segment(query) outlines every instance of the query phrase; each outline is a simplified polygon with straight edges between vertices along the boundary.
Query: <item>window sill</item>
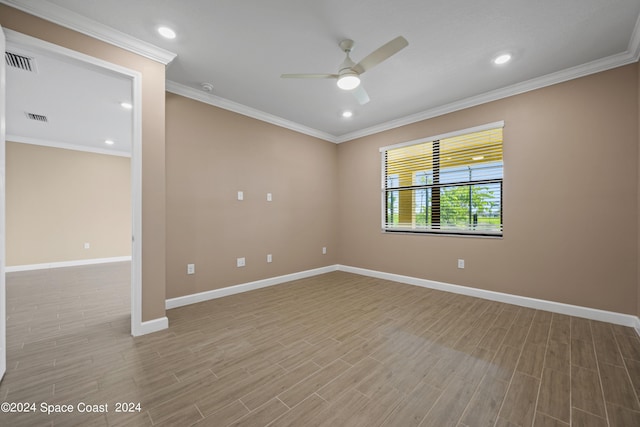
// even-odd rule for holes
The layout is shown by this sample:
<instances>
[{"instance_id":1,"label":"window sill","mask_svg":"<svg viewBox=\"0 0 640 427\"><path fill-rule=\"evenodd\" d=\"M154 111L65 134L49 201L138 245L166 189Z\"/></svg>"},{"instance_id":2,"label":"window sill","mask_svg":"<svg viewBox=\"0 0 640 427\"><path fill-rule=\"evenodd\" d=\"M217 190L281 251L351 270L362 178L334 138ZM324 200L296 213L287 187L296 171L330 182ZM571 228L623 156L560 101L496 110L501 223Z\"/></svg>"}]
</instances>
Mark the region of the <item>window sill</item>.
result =
<instances>
[{"instance_id":1,"label":"window sill","mask_svg":"<svg viewBox=\"0 0 640 427\"><path fill-rule=\"evenodd\" d=\"M381 234L394 235L401 235L424 236L447 237L474 238L495 239L503 240L504 235L498 235L474 233L460 233L438 232L411 231L409 230L388 230L385 229L381 230Z\"/></svg>"}]
</instances>

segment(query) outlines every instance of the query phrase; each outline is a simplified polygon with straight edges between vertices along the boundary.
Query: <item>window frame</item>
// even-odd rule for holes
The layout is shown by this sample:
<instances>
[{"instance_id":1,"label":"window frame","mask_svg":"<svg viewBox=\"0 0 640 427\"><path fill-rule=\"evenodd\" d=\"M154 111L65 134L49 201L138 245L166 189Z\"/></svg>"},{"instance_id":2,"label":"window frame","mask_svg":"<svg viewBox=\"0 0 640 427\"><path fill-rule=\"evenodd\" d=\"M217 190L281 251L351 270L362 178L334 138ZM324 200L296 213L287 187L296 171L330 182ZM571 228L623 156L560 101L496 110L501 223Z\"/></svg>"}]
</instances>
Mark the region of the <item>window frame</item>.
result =
<instances>
[{"instance_id":1,"label":"window frame","mask_svg":"<svg viewBox=\"0 0 640 427\"><path fill-rule=\"evenodd\" d=\"M480 232L472 230L451 230L417 229L400 228L394 229L387 226L387 199L388 195L387 184L388 177L386 171L386 152L390 150L426 143L438 141L449 138L500 128L504 129L504 120L490 123L446 133L386 146L379 148L381 165L381 232L387 234L401 234L443 236L474 237L503 238L504 232L504 140L503 136L502 149L503 156L502 169L502 178L497 179L485 180L477 182L471 181L472 185L481 184L488 181L496 182L500 182L500 231L495 233L485 232ZM441 188L459 186L462 184L454 184L440 183L437 185L425 185L424 188ZM416 187L423 187L421 184Z\"/></svg>"}]
</instances>

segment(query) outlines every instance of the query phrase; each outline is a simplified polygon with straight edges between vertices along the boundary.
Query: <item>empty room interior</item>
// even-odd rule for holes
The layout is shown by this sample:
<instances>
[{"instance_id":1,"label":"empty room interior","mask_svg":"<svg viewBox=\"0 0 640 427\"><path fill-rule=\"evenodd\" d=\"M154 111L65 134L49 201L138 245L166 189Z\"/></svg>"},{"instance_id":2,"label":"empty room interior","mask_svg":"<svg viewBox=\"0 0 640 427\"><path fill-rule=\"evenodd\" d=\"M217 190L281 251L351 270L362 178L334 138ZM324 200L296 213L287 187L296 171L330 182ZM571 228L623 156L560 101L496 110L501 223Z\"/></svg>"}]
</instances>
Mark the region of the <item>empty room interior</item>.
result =
<instances>
[{"instance_id":1,"label":"empty room interior","mask_svg":"<svg viewBox=\"0 0 640 427\"><path fill-rule=\"evenodd\" d=\"M0 384L0 426L117 426L640 426L640 2L636 0L575 0L556 2L341 1L158 1L0 0L0 20L5 46L1 149L5 163L0 188L2 252L0 292L3 375Z\"/></svg>"}]
</instances>

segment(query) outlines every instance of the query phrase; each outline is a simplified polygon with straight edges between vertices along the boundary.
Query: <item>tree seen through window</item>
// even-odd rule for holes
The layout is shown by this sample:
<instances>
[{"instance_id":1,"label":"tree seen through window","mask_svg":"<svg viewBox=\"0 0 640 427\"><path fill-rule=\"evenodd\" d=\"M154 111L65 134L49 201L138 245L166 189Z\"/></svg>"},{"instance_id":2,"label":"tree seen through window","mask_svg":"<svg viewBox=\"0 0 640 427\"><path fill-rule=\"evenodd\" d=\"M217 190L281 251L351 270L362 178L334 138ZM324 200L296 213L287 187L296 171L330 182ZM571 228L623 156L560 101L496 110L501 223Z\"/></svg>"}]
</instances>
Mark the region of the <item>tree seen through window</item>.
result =
<instances>
[{"instance_id":1,"label":"tree seen through window","mask_svg":"<svg viewBox=\"0 0 640 427\"><path fill-rule=\"evenodd\" d=\"M385 231L444 232L458 234L475 234L502 235L502 196L503 174L502 147L502 127L466 135L407 146L385 151Z\"/></svg>"}]
</instances>

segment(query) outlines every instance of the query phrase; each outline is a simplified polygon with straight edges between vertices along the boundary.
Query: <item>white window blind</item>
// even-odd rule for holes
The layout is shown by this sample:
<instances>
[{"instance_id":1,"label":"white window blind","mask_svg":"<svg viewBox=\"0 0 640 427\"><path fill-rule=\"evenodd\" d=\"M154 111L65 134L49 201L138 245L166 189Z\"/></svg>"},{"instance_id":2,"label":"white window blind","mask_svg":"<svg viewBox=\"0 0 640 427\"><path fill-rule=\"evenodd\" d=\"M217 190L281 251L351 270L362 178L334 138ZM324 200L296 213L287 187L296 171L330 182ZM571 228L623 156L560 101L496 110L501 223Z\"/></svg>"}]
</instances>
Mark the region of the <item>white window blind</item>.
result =
<instances>
[{"instance_id":1,"label":"white window blind","mask_svg":"<svg viewBox=\"0 0 640 427\"><path fill-rule=\"evenodd\" d=\"M414 142L382 148L382 227L385 232L402 232L502 236L503 230L503 122L484 126Z\"/></svg>"}]
</instances>

